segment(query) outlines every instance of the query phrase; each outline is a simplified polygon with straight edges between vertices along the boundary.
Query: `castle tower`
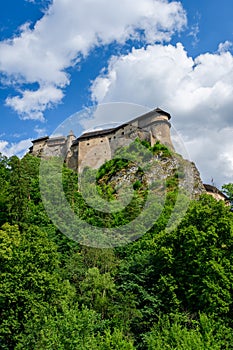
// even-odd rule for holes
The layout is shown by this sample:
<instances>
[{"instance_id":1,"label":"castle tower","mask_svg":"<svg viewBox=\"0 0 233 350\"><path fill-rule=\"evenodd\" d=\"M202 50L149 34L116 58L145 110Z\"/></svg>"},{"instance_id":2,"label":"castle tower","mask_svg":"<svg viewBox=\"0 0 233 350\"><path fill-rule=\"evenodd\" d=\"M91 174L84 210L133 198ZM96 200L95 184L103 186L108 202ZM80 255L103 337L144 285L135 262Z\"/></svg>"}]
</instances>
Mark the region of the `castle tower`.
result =
<instances>
[{"instance_id":1,"label":"castle tower","mask_svg":"<svg viewBox=\"0 0 233 350\"><path fill-rule=\"evenodd\" d=\"M140 128L149 132L151 136L151 140L150 141L152 146L158 141L167 146L170 150L174 150L174 147L172 143L170 133L170 129L171 125L169 121L171 118L170 114L166 112L159 108L157 108L137 118L132 121L132 124L134 124Z\"/></svg>"},{"instance_id":2,"label":"castle tower","mask_svg":"<svg viewBox=\"0 0 233 350\"><path fill-rule=\"evenodd\" d=\"M164 111L159 108L158 108L153 111L157 113L156 114L154 120L150 127L151 133L151 144L152 146L158 141L163 144L167 146L169 149L174 151L174 147L172 143L171 138L170 131L171 125L169 121L171 118L170 114Z\"/></svg>"},{"instance_id":3,"label":"castle tower","mask_svg":"<svg viewBox=\"0 0 233 350\"><path fill-rule=\"evenodd\" d=\"M73 168L72 163L72 154L71 147L73 143L76 139L76 137L71 129L70 131L66 138L66 146L65 157L65 161L68 165L69 167L69 164L71 168Z\"/></svg>"},{"instance_id":4,"label":"castle tower","mask_svg":"<svg viewBox=\"0 0 233 350\"><path fill-rule=\"evenodd\" d=\"M76 137L71 129L69 133L67 136L66 144L67 152L70 151L71 146L74 141L75 141Z\"/></svg>"}]
</instances>

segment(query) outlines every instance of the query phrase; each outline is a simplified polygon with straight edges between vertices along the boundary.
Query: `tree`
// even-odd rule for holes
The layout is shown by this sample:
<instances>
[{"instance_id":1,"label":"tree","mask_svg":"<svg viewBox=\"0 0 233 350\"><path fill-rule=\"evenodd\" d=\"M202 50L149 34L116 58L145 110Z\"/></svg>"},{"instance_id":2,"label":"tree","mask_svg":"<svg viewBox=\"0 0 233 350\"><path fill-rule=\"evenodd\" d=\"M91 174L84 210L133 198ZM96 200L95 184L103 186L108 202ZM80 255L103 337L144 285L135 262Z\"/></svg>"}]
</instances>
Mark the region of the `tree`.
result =
<instances>
[{"instance_id":1,"label":"tree","mask_svg":"<svg viewBox=\"0 0 233 350\"><path fill-rule=\"evenodd\" d=\"M80 301L89 307L100 313L102 318L104 318L111 300L116 292L114 280L108 272L101 274L98 268L94 267L95 268L89 268L84 279L80 284L80 293L81 291Z\"/></svg>"},{"instance_id":2,"label":"tree","mask_svg":"<svg viewBox=\"0 0 233 350\"><path fill-rule=\"evenodd\" d=\"M35 322L43 316L44 317L52 312L57 308L64 295L67 294L70 287L61 279L58 268L59 262L59 256L55 244L49 240L45 232L34 226L24 230L20 233L18 226L14 225L5 224L0 231L0 248L1 264L0 287L0 308L1 312L0 339L2 349L14 349L25 330L25 326L29 320Z\"/></svg>"},{"instance_id":3,"label":"tree","mask_svg":"<svg viewBox=\"0 0 233 350\"><path fill-rule=\"evenodd\" d=\"M8 221L9 217L8 213L7 202L9 190L9 177L10 173L9 166L9 162L8 158L4 156L0 153L0 184L1 182L0 191L0 227L2 226L1 225Z\"/></svg>"},{"instance_id":4,"label":"tree","mask_svg":"<svg viewBox=\"0 0 233 350\"><path fill-rule=\"evenodd\" d=\"M229 200L231 204L231 207L233 207L233 183L229 183L222 186L222 191L225 193Z\"/></svg>"},{"instance_id":5,"label":"tree","mask_svg":"<svg viewBox=\"0 0 233 350\"><path fill-rule=\"evenodd\" d=\"M170 318L166 315L160 318L157 324L154 325L150 332L147 333L144 337L145 348L149 350L162 350L166 349L177 350L211 350L232 349L232 344L233 338L231 329L226 327L223 322L219 321L216 322L212 317L201 313L198 320L189 320L185 317L177 314Z\"/></svg>"},{"instance_id":6,"label":"tree","mask_svg":"<svg viewBox=\"0 0 233 350\"><path fill-rule=\"evenodd\" d=\"M140 334L148 332L151 326L158 321L158 314L187 313L196 318L200 312L222 319L226 322L230 322L233 296L233 258L232 254L233 246L233 215L222 201L217 202L212 196L204 195L199 200L191 202L189 209L179 226L174 231L152 231L125 248L125 253L117 275L117 287L123 294L132 293L137 300L137 310L141 312L141 320L131 319L131 328L135 336L140 343Z\"/></svg>"},{"instance_id":7,"label":"tree","mask_svg":"<svg viewBox=\"0 0 233 350\"><path fill-rule=\"evenodd\" d=\"M66 302L62 304L62 309L54 313L47 316L42 324L38 328L38 322L36 325L31 321L26 334L22 339L15 349L20 350L34 349L35 350L49 350L53 349L66 350L135 350L131 339L123 334L122 330L118 329L110 330L94 310L90 310L86 307L79 308L78 304L70 304Z\"/></svg>"}]
</instances>

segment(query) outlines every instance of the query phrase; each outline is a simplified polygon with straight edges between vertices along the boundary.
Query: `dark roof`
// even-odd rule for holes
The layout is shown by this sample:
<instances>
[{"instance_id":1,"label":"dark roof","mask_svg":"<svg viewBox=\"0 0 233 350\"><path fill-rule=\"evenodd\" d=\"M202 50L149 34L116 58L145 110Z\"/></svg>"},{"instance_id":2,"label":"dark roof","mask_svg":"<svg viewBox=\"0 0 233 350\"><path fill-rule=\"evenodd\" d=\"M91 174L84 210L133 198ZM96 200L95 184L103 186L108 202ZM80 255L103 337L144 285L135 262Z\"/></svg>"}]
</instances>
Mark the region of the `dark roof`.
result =
<instances>
[{"instance_id":1,"label":"dark roof","mask_svg":"<svg viewBox=\"0 0 233 350\"><path fill-rule=\"evenodd\" d=\"M157 107L157 108L154 110L160 114L165 115L167 116L169 120L171 119L171 115L167 112Z\"/></svg>"},{"instance_id":2,"label":"dark roof","mask_svg":"<svg viewBox=\"0 0 233 350\"><path fill-rule=\"evenodd\" d=\"M227 196L221 191L216 187L212 185L208 184L203 184L207 192L213 193L217 193L218 194L225 198L225 200L229 200Z\"/></svg>"},{"instance_id":3,"label":"dark roof","mask_svg":"<svg viewBox=\"0 0 233 350\"><path fill-rule=\"evenodd\" d=\"M56 137L48 138L48 142L53 142L57 140L61 141L59 140L64 140L67 138L64 136L54 136Z\"/></svg>"},{"instance_id":4,"label":"dark roof","mask_svg":"<svg viewBox=\"0 0 233 350\"><path fill-rule=\"evenodd\" d=\"M31 141L33 143L39 142L45 140L49 139L49 136L45 136Z\"/></svg>"},{"instance_id":5,"label":"dark roof","mask_svg":"<svg viewBox=\"0 0 233 350\"><path fill-rule=\"evenodd\" d=\"M103 129L94 131L87 132L81 135L78 139L87 138L85 137L94 136L103 135L108 134L112 132L117 130L118 127L114 128ZM119 126L122 127L122 125Z\"/></svg>"},{"instance_id":6,"label":"dark roof","mask_svg":"<svg viewBox=\"0 0 233 350\"><path fill-rule=\"evenodd\" d=\"M125 123L113 128L111 128L99 130L88 132L85 133L79 136L72 144L72 146L75 146L79 141L90 137L98 136L102 137L100 136L111 134L111 133L116 131L129 124L130 123Z\"/></svg>"},{"instance_id":7,"label":"dark roof","mask_svg":"<svg viewBox=\"0 0 233 350\"><path fill-rule=\"evenodd\" d=\"M133 119L129 121L130 123L135 121L143 119L150 116L155 115L153 114L163 115L167 116L169 120L171 119L171 115L167 112L166 112L159 108L157 108L155 109L150 111Z\"/></svg>"}]
</instances>

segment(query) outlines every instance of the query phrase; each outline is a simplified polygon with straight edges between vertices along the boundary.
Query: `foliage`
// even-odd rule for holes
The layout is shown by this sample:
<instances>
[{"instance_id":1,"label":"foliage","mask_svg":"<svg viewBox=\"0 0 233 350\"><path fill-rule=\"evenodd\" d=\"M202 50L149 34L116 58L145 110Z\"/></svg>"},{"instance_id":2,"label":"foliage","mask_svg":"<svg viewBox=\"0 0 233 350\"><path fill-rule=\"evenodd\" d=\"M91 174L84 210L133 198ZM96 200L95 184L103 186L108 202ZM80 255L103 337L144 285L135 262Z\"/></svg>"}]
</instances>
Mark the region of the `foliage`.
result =
<instances>
[{"instance_id":1,"label":"foliage","mask_svg":"<svg viewBox=\"0 0 233 350\"><path fill-rule=\"evenodd\" d=\"M184 317L180 318L178 314L170 320L168 316L161 317L156 325L152 328L151 332L144 337L145 345L148 350L162 350L166 349L177 350L209 350L232 349L232 337L231 330L219 321L217 322L210 316L204 314L200 314L198 321L194 321L184 322Z\"/></svg>"},{"instance_id":2,"label":"foliage","mask_svg":"<svg viewBox=\"0 0 233 350\"><path fill-rule=\"evenodd\" d=\"M227 184L226 184L222 186L222 190L228 198L231 204L232 209L233 207L233 183L229 183Z\"/></svg>"},{"instance_id":3,"label":"foliage","mask_svg":"<svg viewBox=\"0 0 233 350\"><path fill-rule=\"evenodd\" d=\"M190 203L188 210L179 225L167 230L167 224L178 198L177 191L179 174L166 179L167 193L163 210L151 229L139 239L127 245L113 249L99 249L82 246L63 235L53 224L47 214L42 201L39 180L40 159L27 155L23 159L0 157L0 265L0 347L4 350L59 349L126 350L175 349L179 350L214 349L233 349L233 322L232 318L233 298L233 214L223 202L206 195ZM73 211L95 226L107 225L115 227L130 221L140 213L148 194L141 169L133 179L134 195L129 205L123 210L111 214L103 215L97 210L92 209L78 191L78 176L64 165L62 172L62 185L68 202ZM86 188L92 194L95 186L103 198L111 203L117 200L118 188L114 178L116 172L123 172L133 164L125 158L107 162L100 169L95 183ZM130 150L132 158L137 160L142 144L149 152L142 152L141 157L147 162L153 154L157 157L170 157L169 150L157 142L153 148L144 141L140 144L137 140ZM54 201L59 203L59 190L52 181L50 187L45 187L45 192L54 193ZM228 197L232 200L232 183L222 186ZM50 159L47 164L52 170L56 160ZM153 189L158 189L161 184L155 181ZM87 168L87 174L90 178L94 175ZM158 210L159 203L155 203L153 210ZM56 173L52 171L49 175L53 179ZM185 196L178 199L185 203ZM65 214L67 208L60 208Z\"/></svg>"}]
</instances>

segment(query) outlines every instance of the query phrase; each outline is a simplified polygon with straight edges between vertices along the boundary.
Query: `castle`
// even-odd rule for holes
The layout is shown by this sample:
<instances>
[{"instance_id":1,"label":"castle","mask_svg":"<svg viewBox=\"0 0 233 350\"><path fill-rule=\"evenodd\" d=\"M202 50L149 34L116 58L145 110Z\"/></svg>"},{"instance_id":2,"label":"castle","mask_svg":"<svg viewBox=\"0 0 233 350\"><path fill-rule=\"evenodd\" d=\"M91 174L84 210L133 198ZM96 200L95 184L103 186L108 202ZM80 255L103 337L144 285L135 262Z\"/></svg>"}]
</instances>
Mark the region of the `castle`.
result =
<instances>
[{"instance_id":1,"label":"castle","mask_svg":"<svg viewBox=\"0 0 233 350\"><path fill-rule=\"evenodd\" d=\"M71 130L68 136L43 137L32 141L32 145L28 151L33 155L39 157L48 157L55 156L62 157L67 166L81 174L85 167L90 167L94 169L98 169L103 164L114 157L115 152L120 148L128 145L133 141L138 138L149 142L152 147L158 141L162 144L166 145L170 150L175 151L174 147L171 140L170 129L171 125L169 121L171 118L170 114L159 108L157 108L128 122L112 128L85 132L76 138ZM228 198L220 191L215 186L203 184L199 178L203 192L206 192L218 200L223 200L229 205ZM200 174L193 163L193 165L197 174Z\"/></svg>"},{"instance_id":2,"label":"castle","mask_svg":"<svg viewBox=\"0 0 233 350\"><path fill-rule=\"evenodd\" d=\"M30 149L30 153L38 157L61 156L70 168L80 173L86 167L90 167L96 169L100 167L105 161L112 159L117 149L128 145L137 138L148 141L153 146L158 141L167 146L170 150L174 150L170 134L170 129L171 125L169 121L171 118L170 114L158 108L153 110L117 127L113 128L87 132L76 138L72 130L67 137L63 136L51 137L50 139L48 136L32 141L33 145Z\"/></svg>"}]
</instances>

